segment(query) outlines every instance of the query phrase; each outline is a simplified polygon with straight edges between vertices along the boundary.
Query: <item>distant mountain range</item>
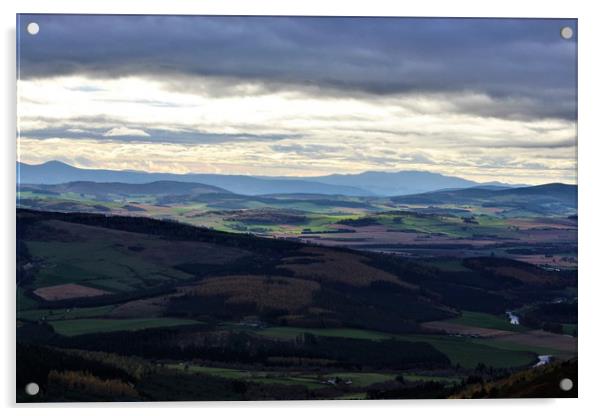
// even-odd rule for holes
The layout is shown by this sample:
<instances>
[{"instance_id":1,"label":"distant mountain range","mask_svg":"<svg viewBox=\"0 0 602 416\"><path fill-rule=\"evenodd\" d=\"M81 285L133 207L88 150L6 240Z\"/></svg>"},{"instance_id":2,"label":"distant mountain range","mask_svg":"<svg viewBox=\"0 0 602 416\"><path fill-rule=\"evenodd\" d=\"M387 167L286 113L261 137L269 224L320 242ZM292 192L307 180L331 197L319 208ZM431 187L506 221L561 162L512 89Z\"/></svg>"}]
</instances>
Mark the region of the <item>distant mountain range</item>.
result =
<instances>
[{"instance_id":1,"label":"distant mountain range","mask_svg":"<svg viewBox=\"0 0 602 416\"><path fill-rule=\"evenodd\" d=\"M370 191L350 186L331 185L310 180L302 180L274 179L240 175L198 174L184 174L156 173L125 170L121 171L98 169L80 169L58 161L51 161L38 165L31 165L23 163L17 163L17 177L21 184L56 184L81 181L100 182L116 182L138 184L162 181L170 181L198 183L222 188L228 191L243 195L254 195L288 193L304 193L366 196L373 195Z\"/></svg>"},{"instance_id":2,"label":"distant mountain range","mask_svg":"<svg viewBox=\"0 0 602 416\"><path fill-rule=\"evenodd\" d=\"M341 174L313 177L278 177L210 174L182 174L160 173L126 170L82 169L57 161L52 161L37 165L33 165L17 162L17 177L20 184L61 184L71 182L119 182L125 184L147 184L153 182L161 182L166 186L170 183L181 182L201 184L211 187L217 187L227 191L243 195L287 194L315 194L357 196L384 196L407 195L435 191L443 189L459 189L477 187L488 187L503 189L516 186L496 182L480 183L457 177L443 175L429 172L413 171L387 172L366 172L358 174Z\"/></svg>"}]
</instances>

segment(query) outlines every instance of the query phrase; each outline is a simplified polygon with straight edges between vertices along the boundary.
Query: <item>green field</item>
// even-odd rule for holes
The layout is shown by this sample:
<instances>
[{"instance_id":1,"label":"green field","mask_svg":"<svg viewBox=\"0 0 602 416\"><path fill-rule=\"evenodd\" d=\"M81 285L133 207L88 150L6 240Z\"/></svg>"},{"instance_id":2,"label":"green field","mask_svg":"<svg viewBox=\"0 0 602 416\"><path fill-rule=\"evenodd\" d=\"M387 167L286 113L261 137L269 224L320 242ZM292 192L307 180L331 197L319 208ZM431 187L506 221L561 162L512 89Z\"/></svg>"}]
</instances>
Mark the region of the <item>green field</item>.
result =
<instances>
[{"instance_id":1,"label":"green field","mask_svg":"<svg viewBox=\"0 0 602 416\"><path fill-rule=\"evenodd\" d=\"M107 233L99 236L96 241L27 241L27 247L33 257L42 261L44 265L35 276L34 287L41 287L72 283L82 284L112 292L127 292L142 289L176 279L190 279L190 275L167 266L155 263L149 255L135 255L124 246L128 241L120 242L116 237ZM162 243L150 238L135 240L136 244L150 251L154 250Z\"/></svg>"},{"instance_id":2,"label":"green field","mask_svg":"<svg viewBox=\"0 0 602 416\"><path fill-rule=\"evenodd\" d=\"M449 377L428 375L412 374L407 374L403 373L404 380L412 382L429 382L429 381L442 383L445 384L458 384L463 380L459 377Z\"/></svg>"},{"instance_id":3,"label":"green field","mask_svg":"<svg viewBox=\"0 0 602 416\"><path fill-rule=\"evenodd\" d=\"M523 351L527 349L534 352L539 355L543 355L564 356L571 355L566 352L551 348L540 346L527 346L513 342L509 341L502 341L495 339L478 339L474 340L474 344L475 343L488 346L495 348L499 348L507 350L519 351Z\"/></svg>"},{"instance_id":4,"label":"green field","mask_svg":"<svg viewBox=\"0 0 602 416\"><path fill-rule=\"evenodd\" d=\"M377 216L378 222L392 229L399 231L406 231L429 234L435 233L439 234L443 234L454 237L468 237L472 235L472 231L464 224L460 218L456 217L430 216L420 216L411 214L403 215L380 214ZM395 222L395 218L399 218L399 222Z\"/></svg>"},{"instance_id":5,"label":"green field","mask_svg":"<svg viewBox=\"0 0 602 416\"><path fill-rule=\"evenodd\" d=\"M344 372L338 373L330 373L324 376L325 379L338 378L346 381L348 380L352 382L352 386L357 387L365 387L371 385L375 383L380 383L394 380L396 376L392 374L374 373L370 373Z\"/></svg>"},{"instance_id":6,"label":"green field","mask_svg":"<svg viewBox=\"0 0 602 416\"><path fill-rule=\"evenodd\" d=\"M462 311L462 313L459 317L448 320L446 322L468 326L509 331L520 332L528 330L529 329L519 325L512 325L506 316L491 315L491 314L467 311Z\"/></svg>"},{"instance_id":7,"label":"green field","mask_svg":"<svg viewBox=\"0 0 602 416\"><path fill-rule=\"evenodd\" d=\"M260 371L253 371L192 365L181 364L169 364L168 368L194 373L200 373L213 376L230 379L252 381L252 382L270 384L301 385L311 389L320 388L326 386L314 376L297 373L272 372Z\"/></svg>"},{"instance_id":8,"label":"green field","mask_svg":"<svg viewBox=\"0 0 602 416\"><path fill-rule=\"evenodd\" d=\"M223 378L251 381L260 383L273 384L302 385L310 389L321 388L327 386L325 381L338 378L343 381L350 381L352 387L367 387L373 384L393 381L398 374L386 373L362 372L340 372L320 374L293 372L259 371L253 371L225 368L202 366L182 363L166 365L168 368L195 373L200 373ZM422 375L411 373L402 373L405 380L411 382L417 382L434 381L449 384L458 383L462 381L459 377L446 377L440 376Z\"/></svg>"},{"instance_id":9,"label":"green field","mask_svg":"<svg viewBox=\"0 0 602 416\"><path fill-rule=\"evenodd\" d=\"M474 339L447 336L443 335L418 335L402 335L395 337L402 340L427 342L440 351L449 357L453 365L458 364L465 368L475 368L479 363L496 368L518 367L528 365L536 361L536 354L531 347L526 346L522 346L523 350L508 349L501 345L494 346L481 343Z\"/></svg>"},{"instance_id":10,"label":"green field","mask_svg":"<svg viewBox=\"0 0 602 416\"><path fill-rule=\"evenodd\" d=\"M435 267L442 270L450 272L468 272L472 269L465 267L462 263L462 259L449 259L445 258L441 259L433 258L426 260L418 260L417 262L426 266Z\"/></svg>"},{"instance_id":11,"label":"green field","mask_svg":"<svg viewBox=\"0 0 602 416\"><path fill-rule=\"evenodd\" d=\"M125 254L116 249L111 242L60 242L54 241L50 242L30 241L27 245L32 255L43 260L47 265L36 276L34 284L38 287L50 286L68 283L84 283L88 285L111 291L122 291L133 290L144 285L142 279L153 280L163 280L167 278L160 275L161 269L139 257Z\"/></svg>"},{"instance_id":12,"label":"green field","mask_svg":"<svg viewBox=\"0 0 602 416\"><path fill-rule=\"evenodd\" d=\"M56 321L49 321L56 332L65 336L74 336L91 333L95 333L121 331L133 331L151 328L180 326L185 325L198 324L199 321L185 319L165 318L156 318L146 319L141 318L137 319L79 319Z\"/></svg>"},{"instance_id":13,"label":"green field","mask_svg":"<svg viewBox=\"0 0 602 416\"><path fill-rule=\"evenodd\" d=\"M283 339L293 339L297 336L306 332L321 336L377 340L392 338L408 341L428 343L449 357L452 362L466 368L474 368L480 363L497 368L525 366L535 361L537 349L526 346L509 346L508 348L503 344L497 346L484 344L477 339L456 337L441 335L424 335L420 334L398 335L366 330L343 328L325 329L284 327L271 327L257 331L260 335Z\"/></svg>"},{"instance_id":14,"label":"green field","mask_svg":"<svg viewBox=\"0 0 602 416\"><path fill-rule=\"evenodd\" d=\"M27 310L34 309L38 306L38 302L30 297L26 295L25 290L21 287L17 287L16 294L16 303L17 311Z\"/></svg>"},{"instance_id":15,"label":"green field","mask_svg":"<svg viewBox=\"0 0 602 416\"><path fill-rule=\"evenodd\" d=\"M503 235L507 232L504 220L493 216L483 215L478 216L478 224L465 224L460 216L448 215L418 215L409 211L402 215L383 212L393 209L386 199L375 199L368 202L360 198L344 197L344 202L365 202L367 206L360 208L339 207L335 197L330 204L317 203L309 199L301 199L275 198L269 203L251 198L242 198L231 208L224 210L245 209L275 209L304 211L308 220L302 224L280 224L255 222L251 224L240 221L227 220L229 214L219 213L220 202L219 198L212 203L200 203L192 200L171 205L167 217L192 224L210 227L220 231L235 232L274 233L301 234L304 229L311 234L335 230L333 226L342 220L369 217L374 219L378 223L392 230L415 232L429 234L433 233L444 234L451 237L470 238L474 233ZM80 204L88 210L94 210L94 206L101 206L113 210L121 210L123 205L133 202L150 204L145 206L146 214L157 217L162 217L166 215L164 207L156 208L153 204L158 204L156 196L133 196L126 199L117 195L108 195L113 201L98 201L91 195L81 195L77 193L62 193L59 197L46 195L28 191L21 194L21 198L27 200L33 198L50 205L46 208L51 210L53 203L71 202ZM207 215L197 215L203 212Z\"/></svg>"},{"instance_id":16,"label":"green field","mask_svg":"<svg viewBox=\"0 0 602 416\"><path fill-rule=\"evenodd\" d=\"M577 324L562 324L563 333L569 335L573 335L574 333L577 329Z\"/></svg>"},{"instance_id":17,"label":"green field","mask_svg":"<svg viewBox=\"0 0 602 416\"><path fill-rule=\"evenodd\" d=\"M328 385L325 381L333 379L337 379L351 382L350 386L364 388L376 383L389 382L395 380L397 374L391 373L359 372L341 372L318 374L295 372L257 371L253 371L225 368L202 366L182 363L166 365L168 368L195 373L200 373L223 378L251 381L260 383L273 384L302 385L310 389L321 388ZM401 373L406 381L411 382L424 382L431 381L440 382L446 384L454 384L462 382L460 377L449 377L417 374L413 373Z\"/></svg>"},{"instance_id":18,"label":"green field","mask_svg":"<svg viewBox=\"0 0 602 416\"><path fill-rule=\"evenodd\" d=\"M392 338L395 335L380 332L357 329L347 328L318 329L314 328L279 327L278 327L271 327L257 331L258 334L265 336L282 339L294 339L299 335L306 333L311 333L317 336L361 339L374 340L380 340Z\"/></svg>"},{"instance_id":19,"label":"green field","mask_svg":"<svg viewBox=\"0 0 602 416\"><path fill-rule=\"evenodd\" d=\"M111 312L117 305L107 305L107 306L84 308L76 308L68 309L64 308L60 309L36 309L20 311L17 314L17 318L34 321L41 320L53 321L74 319L89 318L103 316Z\"/></svg>"}]
</instances>

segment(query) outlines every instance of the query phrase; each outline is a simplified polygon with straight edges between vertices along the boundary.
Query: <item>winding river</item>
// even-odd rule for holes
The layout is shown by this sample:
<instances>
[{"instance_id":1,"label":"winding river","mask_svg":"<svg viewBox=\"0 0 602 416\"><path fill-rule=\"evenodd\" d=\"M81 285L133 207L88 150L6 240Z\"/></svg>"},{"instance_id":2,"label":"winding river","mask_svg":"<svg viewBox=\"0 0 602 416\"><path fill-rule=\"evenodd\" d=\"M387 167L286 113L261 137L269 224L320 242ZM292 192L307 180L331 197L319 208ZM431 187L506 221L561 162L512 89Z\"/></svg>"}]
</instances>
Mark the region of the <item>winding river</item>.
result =
<instances>
[{"instance_id":1,"label":"winding river","mask_svg":"<svg viewBox=\"0 0 602 416\"><path fill-rule=\"evenodd\" d=\"M539 361L535 364L534 363L533 367L537 367L545 365L550 363L551 359L552 359L552 355L539 355L538 358Z\"/></svg>"},{"instance_id":2,"label":"winding river","mask_svg":"<svg viewBox=\"0 0 602 416\"><path fill-rule=\"evenodd\" d=\"M510 324L515 325L520 325L520 321L518 316L514 314L510 311L507 311L506 313L510 321Z\"/></svg>"}]
</instances>

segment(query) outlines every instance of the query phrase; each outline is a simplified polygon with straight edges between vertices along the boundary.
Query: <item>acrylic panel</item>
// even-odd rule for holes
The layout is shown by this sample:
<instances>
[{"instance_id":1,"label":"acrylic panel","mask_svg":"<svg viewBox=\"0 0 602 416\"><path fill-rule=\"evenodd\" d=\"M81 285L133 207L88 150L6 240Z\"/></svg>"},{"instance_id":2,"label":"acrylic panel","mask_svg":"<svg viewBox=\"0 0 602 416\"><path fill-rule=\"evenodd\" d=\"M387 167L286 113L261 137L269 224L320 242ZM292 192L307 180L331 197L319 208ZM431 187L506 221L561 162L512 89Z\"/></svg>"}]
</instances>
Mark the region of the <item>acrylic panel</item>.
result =
<instances>
[{"instance_id":1,"label":"acrylic panel","mask_svg":"<svg viewBox=\"0 0 602 416\"><path fill-rule=\"evenodd\" d=\"M17 402L41 402L499 398L577 397L577 21L573 19L502 19L258 16L78 15L21 14L17 16L18 104L16 330Z\"/></svg>"}]
</instances>

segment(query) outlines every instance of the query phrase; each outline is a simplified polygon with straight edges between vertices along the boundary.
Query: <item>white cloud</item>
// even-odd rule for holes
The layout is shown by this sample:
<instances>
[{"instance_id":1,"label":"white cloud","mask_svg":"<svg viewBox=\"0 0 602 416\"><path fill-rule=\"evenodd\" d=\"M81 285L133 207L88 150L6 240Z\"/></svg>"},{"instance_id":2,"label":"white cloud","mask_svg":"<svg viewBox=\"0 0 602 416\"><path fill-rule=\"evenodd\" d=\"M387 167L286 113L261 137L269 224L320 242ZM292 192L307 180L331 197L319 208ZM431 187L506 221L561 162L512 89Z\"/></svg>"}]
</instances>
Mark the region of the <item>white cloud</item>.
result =
<instances>
[{"instance_id":1,"label":"white cloud","mask_svg":"<svg viewBox=\"0 0 602 416\"><path fill-rule=\"evenodd\" d=\"M218 98L197 92L175 92L158 82L139 77L102 80L72 76L49 79L18 81L20 98L18 107L20 132L25 132L20 144L20 156L23 161L35 163L52 159L77 162L77 156L93 154L94 167L182 172L212 172L265 175L311 175L358 172L368 170L427 170L479 180L497 180L522 183L574 182L576 175L576 148L570 144L576 136L576 122L560 119L521 120L482 116L460 110L467 102L485 106L509 106L507 101L486 100L469 92L444 94L402 94L383 97L374 96L326 98L306 92L289 93L279 92L251 95L240 92ZM234 142L203 143L202 134L242 135L245 139ZM45 128L50 134L44 140L28 137L26 131ZM269 135L283 136L277 145L256 138ZM175 141L178 132L191 132L191 139L184 143ZM94 140L89 131L103 132L111 140ZM72 130L67 137L59 135L64 126ZM73 129L85 130L78 136ZM131 140L126 136L135 136L141 140Z\"/></svg>"},{"instance_id":2,"label":"white cloud","mask_svg":"<svg viewBox=\"0 0 602 416\"><path fill-rule=\"evenodd\" d=\"M125 127L117 127L109 130L102 135L108 137L130 136L149 137L151 136L142 129L137 129Z\"/></svg>"}]
</instances>

